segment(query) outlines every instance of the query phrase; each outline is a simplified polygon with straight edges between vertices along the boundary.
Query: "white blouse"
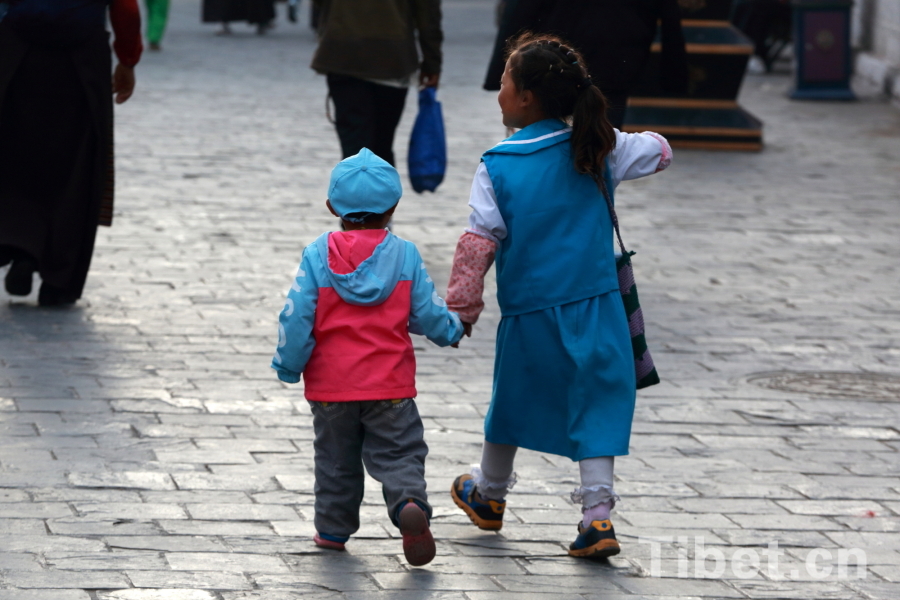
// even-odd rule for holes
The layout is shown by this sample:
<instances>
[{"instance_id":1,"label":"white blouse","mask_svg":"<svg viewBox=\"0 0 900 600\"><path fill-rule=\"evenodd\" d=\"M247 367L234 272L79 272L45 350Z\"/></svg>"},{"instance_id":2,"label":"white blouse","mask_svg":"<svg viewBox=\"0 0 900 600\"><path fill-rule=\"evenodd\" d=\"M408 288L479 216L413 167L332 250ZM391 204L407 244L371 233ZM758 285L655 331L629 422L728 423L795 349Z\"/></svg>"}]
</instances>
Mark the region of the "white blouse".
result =
<instances>
[{"instance_id":1,"label":"white blouse","mask_svg":"<svg viewBox=\"0 0 900 600\"><path fill-rule=\"evenodd\" d=\"M640 178L663 170L671 164L672 151L666 139L662 136L653 132L635 133L624 133L616 129L616 146L608 158L614 190L621 181ZM469 217L469 226L466 231L489 239L497 243L508 235L506 226L500 213L492 183L484 163L480 162L475 174L470 195L469 205L472 211Z\"/></svg>"}]
</instances>

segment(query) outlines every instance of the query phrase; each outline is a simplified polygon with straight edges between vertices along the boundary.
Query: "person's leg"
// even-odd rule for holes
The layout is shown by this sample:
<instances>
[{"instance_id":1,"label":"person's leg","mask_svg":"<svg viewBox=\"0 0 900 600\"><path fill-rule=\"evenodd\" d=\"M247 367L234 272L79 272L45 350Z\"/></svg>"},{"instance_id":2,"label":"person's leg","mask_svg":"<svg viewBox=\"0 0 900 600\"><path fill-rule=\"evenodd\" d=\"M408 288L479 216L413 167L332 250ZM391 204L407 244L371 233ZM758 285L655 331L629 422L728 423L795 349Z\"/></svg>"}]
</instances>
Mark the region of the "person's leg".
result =
<instances>
[{"instance_id":1,"label":"person's leg","mask_svg":"<svg viewBox=\"0 0 900 600\"><path fill-rule=\"evenodd\" d=\"M363 430L359 419L360 402L309 402L314 419L315 481L315 526L319 536L326 540L341 544L359 529L359 508L362 501L364 489L364 474L361 456L363 439Z\"/></svg>"},{"instance_id":2,"label":"person's leg","mask_svg":"<svg viewBox=\"0 0 900 600\"><path fill-rule=\"evenodd\" d=\"M478 493L486 499L503 500L508 492L515 484L517 477L513 470L515 457L518 447L502 444L494 444L485 440L483 447L482 459L479 467L474 467L472 473Z\"/></svg>"},{"instance_id":3,"label":"person's leg","mask_svg":"<svg viewBox=\"0 0 900 600\"><path fill-rule=\"evenodd\" d=\"M427 501L425 474L425 459L429 448L424 440L424 428L413 398L398 400L387 400L362 403L361 421L364 431L362 458L368 473L382 485L389 516L394 525L398 525L398 512L409 500L413 500L425 510L430 518L432 510Z\"/></svg>"},{"instance_id":4,"label":"person's leg","mask_svg":"<svg viewBox=\"0 0 900 600\"><path fill-rule=\"evenodd\" d=\"M88 50L76 63L68 51L34 46L25 54L7 88L0 118L0 242L17 250L9 257L13 262L5 278L5 288L12 295L29 295L32 289L32 273L39 269L43 283L61 290L66 304L78 299L87 276L97 225L97 215L94 211L99 203L97 174L99 165L105 164L95 150L96 131L91 120L90 101L91 94L98 102L107 101L112 111L111 97L95 95L99 86L89 85L79 76L78 66L107 73L106 77L92 80L108 82L108 48L104 48L107 60L93 62Z\"/></svg>"},{"instance_id":5,"label":"person's leg","mask_svg":"<svg viewBox=\"0 0 900 600\"><path fill-rule=\"evenodd\" d=\"M614 456L583 459L579 464L581 475L581 486L572 493L573 502L582 504L583 518L578 527L578 535L569 548L569 554L574 557L593 558L604 558L620 553L620 547L615 535L615 531L609 518L611 509L619 498L614 491L613 473Z\"/></svg>"},{"instance_id":6,"label":"person's leg","mask_svg":"<svg viewBox=\"0 0 900 600\"><path fill-rule=\"evenodd\" d=\"M103 159L98 159L96 137L87 131L71 161L71 171L63 193L55 211L55 218L50 222L48 230L48 243L40 264L41 285L38 296L39 305L45 307L71 305L80 298L86 281L95 244L100 204L92 199L95 182L89 175L98 161L103 164ZM106 151L102 153L103 157L111 161L111 139ZM83 222L82 231L74 231L72 223Z\"/></svg>"},{"instance_id":7,"label":"person's leg","mask_svg":"<svg viewBox=\"0 0 900 600\"><path fill-rule=\"evenodd\" d=\"M573 502L582 503L583 519L583 526L588 527L593 520L609 519L610 511L615 505L619 498L614 491L614 456L583 459L579 464L581 479L581 487L575 490L572 495Z\"/></svg>"},{"instance_id":8,"label":"person's leg","mask_svg":"<svg viewBox=\"0 0 900 600\"><path fill-rule=\"evenodd\" d=\"M257 33L261 35L265 34L267 30L274 26L274 20L276 16L275 7L275 0L249 0L247 4L247 10L248 14L247 19L249 23L257 26Z\"/></svg>"},{"instance_id":9,"label":"person's leg","mask_svg":"<svg viewBox=\"0 0 900 600\"><path fill-rule=\"evenodd\" d=\"M148 23L147 26L147 38L150 45L151 49L159 49L159 45L163 37L167 22L169 7L169 0L145 0L147 8Z\"/></svg>"},{"instance_id":10,"label":"person's leg","mask_svg":"<svg viewBox=\"0 0 900 600\"><path fill-rule=\"evenodd\" d=\"M413 398L367 402L362 403L361 416L364 432L362 455L365 466L371 476L382 484L383 494L391 521L399 528L403 539L403 549L408 562L416 567L427 564L435 557L436 548L428 525L433 510L427 501L424 464L428 449L424 439L424 428Z\"/></svg>"},{"instance_id":11,"label":"person's leg","mask_svg":"<svg viewBox=\"0 0 900 600\"><path fill-rule=\"evenodd\" d=\"M754 54L765 61L768 53L767 41L772 13L771 4L777 3L764 0L750 0L741 4L736 8L733 21L739 30L754 42Z\"/></svg>"},{"instance_id":12,"label":"person's leg","mask_svg":"<svg viewBox=\"0 0 900 600\"><path fill-rule=\"evenodd\" d=\"M370 149L374 153L392 165L396 166L393 150L393 145L396 129L402 115L409 88L401 88L372 84L375 110L375 123L374 140Z\"/></svg>"},{"instance_id":13,"label":"person's leg","mask_svg":"<svg viewBox=\"0 0 900 600\"><path fill-rule=\"evenodd\" d=\"M374 151L370 146L374 145L376 116L373 95L375 84L353 77L328 73L327 78L329 93L335 106L335 126L341 145L343 158L357 154L364 146Z\"/></svg>"}]
</instances>

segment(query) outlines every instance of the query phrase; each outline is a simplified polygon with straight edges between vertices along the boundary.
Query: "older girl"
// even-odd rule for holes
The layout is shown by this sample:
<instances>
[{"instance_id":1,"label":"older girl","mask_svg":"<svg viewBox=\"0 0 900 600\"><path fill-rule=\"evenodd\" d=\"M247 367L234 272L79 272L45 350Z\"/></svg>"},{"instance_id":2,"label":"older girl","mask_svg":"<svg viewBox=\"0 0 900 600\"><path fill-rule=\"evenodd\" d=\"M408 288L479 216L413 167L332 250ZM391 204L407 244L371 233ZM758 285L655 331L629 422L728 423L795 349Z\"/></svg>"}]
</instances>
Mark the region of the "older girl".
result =
<instances>
[{"instance_id":1,"label":"older girl","mask_svg":"<svg viewBox=\"0 0 900 600\"><path fill-rule=\"evenodd\" d=\"M570 556L607 557L620 551L608 513L618 498L613 485L613 456L627 454L635 400L636 385L630 334L618 286L612 237L613 226L606 198L620 182L664 170L672 158L667 140L655 133L625 134L613 129L606 117L607 101L590 79L581 54L554 37L526 35L512 41L498 97L504 125L521 130L485 153L476 172L470 199L470 226L458 242L447 298L449 308L459 314L469 334L482 309L483 277L496 258L498 298L502 316L497 335L493 398L485 421L485 439L481 464L455 480L451 492L454 500L481 529L500 530L506 504L505 495L515 482L513 459L519 447L565 456L579 462L582 484L571 497L584 508Z\"/></svg>"}]
</instances>

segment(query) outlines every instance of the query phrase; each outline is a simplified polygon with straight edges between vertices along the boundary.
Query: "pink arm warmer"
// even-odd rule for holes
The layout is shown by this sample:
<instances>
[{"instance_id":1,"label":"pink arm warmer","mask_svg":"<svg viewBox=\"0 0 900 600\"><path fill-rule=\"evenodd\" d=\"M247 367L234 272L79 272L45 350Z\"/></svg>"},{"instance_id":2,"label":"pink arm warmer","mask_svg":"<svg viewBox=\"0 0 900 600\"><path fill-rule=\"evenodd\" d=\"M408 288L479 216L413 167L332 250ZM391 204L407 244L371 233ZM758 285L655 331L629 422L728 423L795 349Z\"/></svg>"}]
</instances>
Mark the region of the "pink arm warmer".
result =
<instances>
[{"instance_id":1,"label":"pink arm warmer","mask_svg":"<svg viewBox=\"0 0 900 600\"><path fill-rule=\"evenodd\" d=\"M493 263L496 250L496 242L467 231L460 238L455 252L446 299L449 310L457 312L462 322L475 324L484 307L483 296L485 275Z\"/></svg>"},{"instance_id":2,"label":"pink arm warmer","mask_svg":"<svg viewBox=\"0 0 900 600\"><path fill-rule=\"evenodd\" d=\"M672 161L673 152L669 143L666 138L659 134L654 132L647 131L643 133L656 139L661 144L661 155L658 166L655 172L658 173L669 167Z\"/></svg>"}]
</instances>

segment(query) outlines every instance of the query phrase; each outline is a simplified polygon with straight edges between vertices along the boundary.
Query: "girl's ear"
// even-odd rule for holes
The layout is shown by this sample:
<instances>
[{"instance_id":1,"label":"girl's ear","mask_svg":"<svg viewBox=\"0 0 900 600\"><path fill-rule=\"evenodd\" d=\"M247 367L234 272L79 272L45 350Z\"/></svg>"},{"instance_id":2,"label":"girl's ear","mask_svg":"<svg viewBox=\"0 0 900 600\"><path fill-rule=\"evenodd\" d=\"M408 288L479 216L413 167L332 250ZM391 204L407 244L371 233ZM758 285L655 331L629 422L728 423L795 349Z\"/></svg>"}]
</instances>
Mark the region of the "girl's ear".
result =
<instances>
[{"instance_id":1,"label":"girl's ear","mask_svg":"<svg viewBox=\"0 0 900 600\"><path fill-rule=\"evenodd\" d=\"M536 102L536 97L532 90L525 90L521 92L519 98L521 108L529 108L533 106Z\"/></svg>"}]
</instances>

